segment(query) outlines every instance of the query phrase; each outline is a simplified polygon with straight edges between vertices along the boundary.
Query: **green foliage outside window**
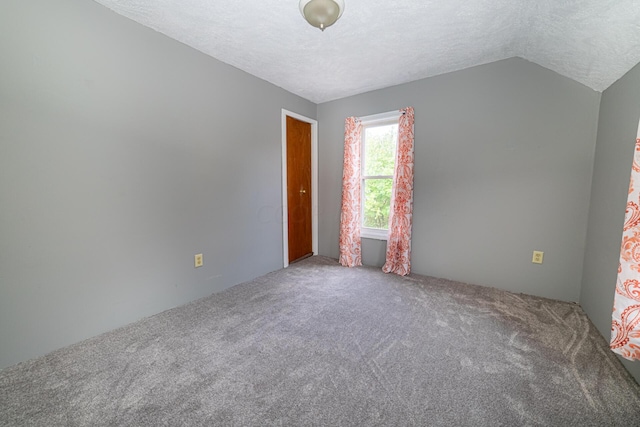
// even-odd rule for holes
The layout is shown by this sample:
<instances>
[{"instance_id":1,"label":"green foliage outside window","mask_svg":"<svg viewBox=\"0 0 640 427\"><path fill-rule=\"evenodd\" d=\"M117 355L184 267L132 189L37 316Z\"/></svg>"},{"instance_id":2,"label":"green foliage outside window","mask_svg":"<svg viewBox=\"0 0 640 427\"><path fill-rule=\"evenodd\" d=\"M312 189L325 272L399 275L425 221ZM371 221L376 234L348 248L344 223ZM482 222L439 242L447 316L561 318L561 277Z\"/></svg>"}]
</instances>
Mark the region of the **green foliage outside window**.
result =
<instances>
[{"instance_id":1,"label":"green foliage outside window","mask_svg":"<svg viewBox=\"0 0 640 427\"><path fill-rule=\"evenodd\" d=\"M365 128L364 161L365 161L363 173L364 177L363 226L368 228L387 229L389 219L390 203L393 181L393 175L398 125L387 125L386 126L372 127ZM367 176L375 176L375 178L367 178Z\"/></svg>"},{"instance_id":2,"label":"green foliage outside window","mask_svg":"<svg viewBox=\"0 0 640 427\"><path fill-rule=\"evenodd\" d=\"M365 179L364 196L364 210L363 225L368 228L387 229L388 225L390 208L390 202L392 187L392 179Z\"/></svg>"}]
</instances>

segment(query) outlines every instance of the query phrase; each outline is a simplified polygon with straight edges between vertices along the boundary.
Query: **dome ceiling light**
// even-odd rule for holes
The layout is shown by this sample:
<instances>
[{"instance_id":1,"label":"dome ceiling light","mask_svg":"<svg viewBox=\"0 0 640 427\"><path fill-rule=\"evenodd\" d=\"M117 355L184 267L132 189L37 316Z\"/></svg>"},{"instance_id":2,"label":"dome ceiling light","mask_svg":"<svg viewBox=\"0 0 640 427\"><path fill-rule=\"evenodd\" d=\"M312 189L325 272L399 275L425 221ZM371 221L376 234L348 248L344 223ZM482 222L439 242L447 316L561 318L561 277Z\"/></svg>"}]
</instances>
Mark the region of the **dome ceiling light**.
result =
<instances>
[{"instance_id":1,"label":"dome ceiling light","mask_svg":"<svg viewBox=\"0 0 640 427\"><path fill-rule=\"evenodd\" d=\"M344 0L300 0L299 6L302 14L309 24L323 31L326 28L334 24L341 16L344 10Z\"/></svg>"}]
</instances>

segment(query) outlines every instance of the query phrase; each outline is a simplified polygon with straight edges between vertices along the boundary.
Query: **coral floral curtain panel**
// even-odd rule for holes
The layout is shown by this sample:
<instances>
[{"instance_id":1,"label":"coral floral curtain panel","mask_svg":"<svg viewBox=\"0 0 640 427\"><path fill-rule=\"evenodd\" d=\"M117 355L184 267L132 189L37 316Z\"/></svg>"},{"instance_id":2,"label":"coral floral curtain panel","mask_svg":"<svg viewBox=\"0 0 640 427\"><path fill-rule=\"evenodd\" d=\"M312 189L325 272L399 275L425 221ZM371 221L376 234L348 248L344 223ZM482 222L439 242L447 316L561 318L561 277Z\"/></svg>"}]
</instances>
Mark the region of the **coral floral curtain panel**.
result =
<instances>
[{"instance_id":1,"label":"coral floral curtain panel","mask_svg":"<svg viewBox=\"0 0 640 427\"><path fill-rule=\"evenodd\" d=\"M406 275L410 273L411 229L412 223L414 147L414 109L409 107L400 111L396 156L389 222L389 234L387 243L386 260L382 271ZM350 267L362 265L361 258L361 165L362 123L357 117L346 118L345 128L342 204L339 242L340 252L339 262L343 265Z\"/></svg>"},{"instance_id":2,"label":"coral floral curtain panel","mask_svg":"<svg viewBox=\"0 0 640 427\"><path fill-rule=\"evenodd\" d=\"M352 267L362 265L361 258L360 216L361 212L361 143L362 125L360 120L355 117L348 117L345 122L344 162L343 167L343 179L342 202L339 243L340 254L339 261L343 266Z\"/></svg>"},{"instance_id":3,"label":"coral floral curtain panel","mask_svg":"<svg viewBox=\"0 0 640 427\"><path fill-rule=\"evenodd\" d=\"M413 187L414 151L414 111L412 106L402 110L399 120L397 152L396 157L389 223L389 234L387 243L386 260L382 270L387 273L393 272L403 276L410 273L411 232L412 222Z\"/></svg>"},{"instance_id":4,"label":"coral floral curtain panel","mask_svg":"<svg viewBox=\"0 0 640 427\"><path fill-rule=\"evenodd\" d=\"M640 359L640 126L639 128L634 153L623 232L614 305L612 326L611 347L613 351L630 360Z\"/></svg>"}]
</instances>

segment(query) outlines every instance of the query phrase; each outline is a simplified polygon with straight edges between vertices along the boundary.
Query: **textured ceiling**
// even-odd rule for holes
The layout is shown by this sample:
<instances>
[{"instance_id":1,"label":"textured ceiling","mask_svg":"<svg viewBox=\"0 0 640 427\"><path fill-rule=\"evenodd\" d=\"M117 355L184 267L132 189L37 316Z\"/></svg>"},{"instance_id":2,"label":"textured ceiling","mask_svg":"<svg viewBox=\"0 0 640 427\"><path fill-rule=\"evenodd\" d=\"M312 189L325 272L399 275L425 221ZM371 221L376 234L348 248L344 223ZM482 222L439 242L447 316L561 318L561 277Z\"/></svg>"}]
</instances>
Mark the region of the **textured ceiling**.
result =
<instances>
[{"instance_id":1,"label":"textured ceiling","mask_svg":"<svg viewBox=\"0 0 640 427\"><path fill-rule=\"evenodd\" d=\"M307 24L300 14L297 0L95 0L116 12L238 68L316 103L327 101L516 56L526 59L579 82L597 91L603 91L640 61L640 0L407 0L399 1L377 0L347 0L344 14L338 22L323 32Z\"/></svg>"}]
</instances>

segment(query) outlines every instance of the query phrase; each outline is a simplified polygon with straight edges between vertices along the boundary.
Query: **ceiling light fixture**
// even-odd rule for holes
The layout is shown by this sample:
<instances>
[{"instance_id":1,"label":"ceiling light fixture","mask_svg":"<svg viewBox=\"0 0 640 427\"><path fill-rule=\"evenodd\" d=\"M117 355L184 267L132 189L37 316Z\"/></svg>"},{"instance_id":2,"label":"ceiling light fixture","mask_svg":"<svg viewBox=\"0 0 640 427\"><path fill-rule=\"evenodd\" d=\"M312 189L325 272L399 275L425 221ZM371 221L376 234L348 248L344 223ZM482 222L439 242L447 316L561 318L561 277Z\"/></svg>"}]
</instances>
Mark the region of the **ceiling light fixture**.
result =
<instances>
[{"instance_id":1,"label":"ceiling light fixture","mask_svg":"<svg viewBox=\"0 0 640 427\"><path fill-rule=\"evenodd\" d=\"M344 10L344 0L300 0L299 6L302 14L309 24L323 31L326 28L334 24L341 16Z\"/></svg>"}]
</instances>

